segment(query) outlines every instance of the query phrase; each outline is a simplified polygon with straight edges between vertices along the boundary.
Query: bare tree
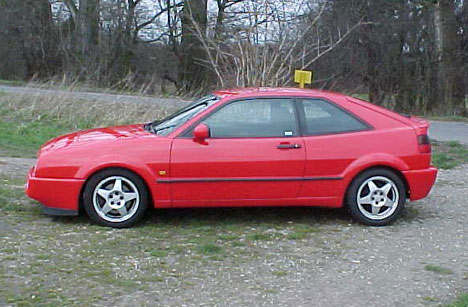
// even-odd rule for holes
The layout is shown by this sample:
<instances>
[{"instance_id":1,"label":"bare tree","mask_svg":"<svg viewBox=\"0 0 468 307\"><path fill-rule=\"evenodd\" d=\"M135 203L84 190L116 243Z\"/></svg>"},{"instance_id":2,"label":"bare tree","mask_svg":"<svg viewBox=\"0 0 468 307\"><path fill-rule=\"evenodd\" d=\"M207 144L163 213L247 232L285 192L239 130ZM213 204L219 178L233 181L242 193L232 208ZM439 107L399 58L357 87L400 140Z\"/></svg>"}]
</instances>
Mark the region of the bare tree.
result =
<instances>
[{"instance_id":1,"label":"bare tree","mask_svg":"<svg viewBox=\"0 0 468 307\"><path fill-rule=\"evenodd\" d=\"M249 19L229 25L224 25L226 35L229 39L221 44L218 36L211 37L201 29L196 27L198 37L201 42L206 53L205 65L216 74L218 86L276 86L290 84L292 74L294 69L308 69L323 56L338 46L363 22L356 23L334 37L325 39L320 35L316 35L325 5L310 12L294 12L284 15L285 11L278 8L279 1L272 6L257 7L255 3L244 2L245 15ZM248 14L253 10L255 14ZM239 10L235 14L239 15Z\"/></svg>"}]
</instances>

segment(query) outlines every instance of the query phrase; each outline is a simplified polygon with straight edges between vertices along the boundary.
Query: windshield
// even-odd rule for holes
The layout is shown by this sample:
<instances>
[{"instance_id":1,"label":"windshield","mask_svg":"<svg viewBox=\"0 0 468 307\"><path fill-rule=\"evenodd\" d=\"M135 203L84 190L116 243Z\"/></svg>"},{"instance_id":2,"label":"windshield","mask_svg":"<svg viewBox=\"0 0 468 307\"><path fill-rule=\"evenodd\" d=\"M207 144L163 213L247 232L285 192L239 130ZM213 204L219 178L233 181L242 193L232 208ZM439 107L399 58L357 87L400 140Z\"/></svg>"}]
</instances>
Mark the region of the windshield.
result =
<instances>
[{"instance_id":1,"label":"windshield","mask_svg":"<svg viewBox=\"0 0 468 307\"><path fill-rule=\"evenodd\" d=\"M145 129L149 131L158 135L167 135L180 126L204 110L211 105L219 100L219 98L213 95L207 95L179 110L164 119L159 121L155 121L145 125Z\"/></svg>"}]
</instances>

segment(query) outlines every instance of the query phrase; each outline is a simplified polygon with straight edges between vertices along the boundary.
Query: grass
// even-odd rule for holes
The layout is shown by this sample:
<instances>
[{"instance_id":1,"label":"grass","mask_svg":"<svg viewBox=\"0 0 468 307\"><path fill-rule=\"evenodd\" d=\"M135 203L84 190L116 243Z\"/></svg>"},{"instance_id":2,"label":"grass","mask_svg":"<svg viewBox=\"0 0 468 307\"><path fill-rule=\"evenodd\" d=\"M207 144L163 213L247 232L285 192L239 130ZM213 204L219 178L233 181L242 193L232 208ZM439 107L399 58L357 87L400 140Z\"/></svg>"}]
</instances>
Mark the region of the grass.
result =
<instances>
[{"instance_id":1,"label":"grass","mask_svg":"<svg viewBox=\"0 0 468 307\"><path fill-rule=\"evenodd\" d=\"M282 277L287 275L289 274L285 271L273 271L272 274L277 277Z\"/></svg>"},{"instance_id":2,"label":"grass","mask_svg":"<svg viewBox=\"0 0 468 307\"><path fill-rule=\"evenodd\" d=\"M201 253L206 254L218 254L223 252L223 248L220 246L211 243L207 243L199 246L198 249Z\"/></svg>"},{"instance_id":3,"label":"grass","mask_svg":"<svg viewBox=\"0 0 468 307\"><path fill-rule=\"evenodd\" d=\"M468 119L467 117L457 116L425 116L426 119L438 121L450 121L463 122L467 122L468 124Z\"/></svg>"},{"instance_id":4,"label":"grass","mask_svg":"<svg viewBox=\"0 0 468 307\"><path fill-rule=\"evenodd\" d=\"M468 293L462 293L457 299L457 300L452 303L446 306L449 307L468 307Z\"/></svg>"},{"instance_id":5,"label":"grass","mask_svg":"<svg viewBox=\"0 0 468 307\"><path fill-rule=\"evenodd\" d=\"M168 254L169 253L165 250L152 250L150 253L151 256L158 258L163 258L167 256Z\"/></svg>"},{"instance_id":6,"label":"grass","mask_svg":"<svg viewBox=\"0 0 468 307\"><path fill-rule=\"evenodd\" d=\"M448 142L434 142L432 146L433 150L432 159L432 163L437 167L443 169L451 169L459 165L463 164L468 163L468 147L455 141Z\"/></svg>"},{"instance_id":7,"label":"grass","mask_svg":"<svg viewBox=\"0 0 468 307\"><path fill-rule=\"evenodd\" d=\"M252 240L253 241L267 241L271 239L272 237L272 235L271 234L263 233L256 233L248 235L248 239Z\"/></svg>"},{"instance_id":8,"label":"grass","mask_svg":"<svg viewBox=\"0 0 468 307\"><path fill-rule=\"evenodd\" d=\"M21 95L2 95L0 99L0 154L16 157L34 157L41 144L54 137L79 130L97 127L134 123L142 123L167 115L167 109L150 108L146 105L134 104L125 104L105 102L97 102L69 99L63 99L59 95L54 97Z\"/></svg>"},{"instance_id":9,"label":"grass","mask_svg":"<svg viewBox=\"0 0 468 307\"><path fill-rule=\"evenodd\" d=\"M426 265L425 264L424 269L427 271L432 272L445 275L450 275L454 273L451 269L445 268L437 265L433 265L430 264Z\"/></svg>"},{"instance_id":10,"label":"grass","mask_svg":"<svg viewBox=\"0 0 468 307\"><path fill-rule=\"evenodd\" d=\"M0 210L7 214L15 213L18 214L28 214L32 213L37 214L41 211L37 207L31 208L31 206L25 206L24 203L24 189L23 191L24 179L0 178Z\"/></svg>"},{"instance_id":11,"label":"grass","mask_svg":"<svg viewBox=\"0 0 468 307\"><path fill-rule=\"evenodd\" d=\"M0 79L0 85L17 86L22 86L26 84L24 81L20 80L8 80Z\"/></svg>"}]
</instances>

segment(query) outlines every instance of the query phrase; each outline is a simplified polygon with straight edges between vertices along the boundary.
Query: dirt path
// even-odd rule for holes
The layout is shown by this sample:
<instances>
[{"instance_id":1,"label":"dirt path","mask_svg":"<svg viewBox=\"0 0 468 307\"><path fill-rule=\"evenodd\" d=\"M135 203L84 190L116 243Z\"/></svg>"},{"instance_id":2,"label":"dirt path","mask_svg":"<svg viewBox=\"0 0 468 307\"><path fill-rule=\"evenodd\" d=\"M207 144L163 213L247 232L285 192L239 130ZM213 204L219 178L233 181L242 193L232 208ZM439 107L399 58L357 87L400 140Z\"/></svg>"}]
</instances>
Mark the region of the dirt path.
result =
<instances>
[{"instance_id":1,"label":"dirt path","mask_svg":"<svg viewBox=\"0 0 468 307\"><path fill-rule=\"evenodd\" d=\"M0 176L17 177L21 178L22 177L26 177L27 172L31 168L35 161L35 159L21 158L4 157L0 157Z\"/></svg>"}]
</instances>

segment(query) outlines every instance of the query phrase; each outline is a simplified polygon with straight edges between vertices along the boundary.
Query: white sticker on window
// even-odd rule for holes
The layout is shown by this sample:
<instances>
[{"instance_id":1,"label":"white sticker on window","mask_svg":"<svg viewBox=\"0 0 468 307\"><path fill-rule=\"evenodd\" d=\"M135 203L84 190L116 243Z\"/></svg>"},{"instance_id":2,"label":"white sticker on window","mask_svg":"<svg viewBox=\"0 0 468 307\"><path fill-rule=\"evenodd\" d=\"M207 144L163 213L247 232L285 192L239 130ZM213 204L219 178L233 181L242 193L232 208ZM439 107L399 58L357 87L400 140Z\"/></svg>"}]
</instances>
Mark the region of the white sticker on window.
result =
<instances>
[{"instance_id":1,"label":"white sticker on window","mask_svg":"<svg viewBox=\"0 0 468 307\"><path fill-rule=\"evenodd\" d=\"M285 131L284 134L286 136L293 136L293 131Z\"/></svg>"}]
</instances>

